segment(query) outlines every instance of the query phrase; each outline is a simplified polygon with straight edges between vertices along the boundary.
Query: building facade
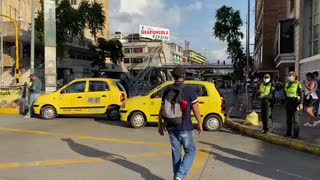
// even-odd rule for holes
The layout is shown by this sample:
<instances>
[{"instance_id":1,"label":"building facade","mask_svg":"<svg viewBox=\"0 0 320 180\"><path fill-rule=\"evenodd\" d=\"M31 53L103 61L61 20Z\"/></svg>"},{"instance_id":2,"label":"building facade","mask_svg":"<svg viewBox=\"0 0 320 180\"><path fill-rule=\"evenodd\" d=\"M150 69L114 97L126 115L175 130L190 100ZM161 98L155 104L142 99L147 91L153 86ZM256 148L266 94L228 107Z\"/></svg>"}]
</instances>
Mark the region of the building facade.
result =
<instances>
[{"instance_id":1,"label":"building facade","mask_svg":"<svg viewBox=\"0 0 320 180\"><path fill-rule=\"evenodd\" d=\"M73 38L69 41L65 43L65 49L64 58L57 58L57 67L58 79L62 78L69 81L75 78L87 77L92 75L91 71L96 68L91 66L91 62L92 62L88 56L89 46L92 42L93 38L87 29L85 32L85 38L82 42L78 38ZM19 44L20 50L19 54L20 60L20 73L21 77L19 81L23 82L28 81L28 77L30 73L30 54L31 32L30 26L31 22L31 0L7 0L5 1L0 1L2 8L2 14L8 15L17 21L19 30ZM10 85L14 84L14 79L12 71L15 61L15 33L13 24L9 19L3 18L1 23L0 21L0 29L1 29L4 41L4 46L3 50L4 54L4 72L0 74L0 76L4 76L4 85ZM98 0L96 1L103 4L106 18L105 23L105 27L102 34L98 33L98 37L104 37L105 39L109 39L109 0ZM35 54L35 72L39 74L39 75L44 74L44 53L37 50ZM35 15L41 7L40 0L35 0ZM76 8L82 0L70 0L71 5ZM35 43L36 49L42 45L40 43L36 38Z\"/></svg>"},{"instance_id":2,"label":"building facade","mask_svg":"<svg viewBox=\"0 0 320 180\"><path fill-rule=\"evenodd\" d=\"M144 38L140 38L138 34L132 34L122 39L122 41L124 56L123 60L126 67L130 70L141 70L148 66L160 66L165 65L180 64L184 62L183 55L183 48L175 43L169 43L160 41L156 41Z\"/></svg>"},{"instance_id":3,"label":"building facade","mask_svg":"<svg viewBox=\"0 0 320 180\"><path fill-rule=\"evenodd\" d=\"M277 56L275 53L275 41L277 38L277 34L279 25L279 21L287 18L287 0L256 0L255 3L255 44L254 53L255 67L259 73L259 71L263 71L274 70L276 67L275 56Z\"/></svg>"},{"instance_id":4,"label":"building facade","mask_svg":"<svg viewBox=\"0 0 320 180\"><path fill-rule=\"evenodd\" d=\"M187 59L187 64L196 65L207 65L208 63L208 62L207 58L199 53L196 52L192 50L186 50L185 52L184 50L184 55Z\"/></svg>"},{"instance_id":5,"label":"building facade","mask_svg":"<svg viewBox=\"0 0 320 180\"><path fill-rule=\"evenodd\" d=\"M320 70L320 0L292 0L288 2L292 4L290 9L288 11L288 16L295 19L295 49L297 50L296 55L296 70L299 74L300 80L305 79L306 73Z\"/></svg>"}]
</instances>

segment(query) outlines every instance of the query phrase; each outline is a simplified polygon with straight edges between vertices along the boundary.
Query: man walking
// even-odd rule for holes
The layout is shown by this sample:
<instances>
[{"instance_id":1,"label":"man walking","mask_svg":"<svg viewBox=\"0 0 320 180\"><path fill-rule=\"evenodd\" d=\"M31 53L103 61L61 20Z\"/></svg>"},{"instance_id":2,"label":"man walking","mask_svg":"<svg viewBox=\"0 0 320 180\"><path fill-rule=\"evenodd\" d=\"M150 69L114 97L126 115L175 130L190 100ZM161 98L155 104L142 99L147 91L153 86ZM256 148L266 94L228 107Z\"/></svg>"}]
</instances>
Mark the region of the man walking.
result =
<instances>
[{"instance_id":1,"label":"man walking","mask_svg":"<svg viewBox=\"0 0 320 180\"><path fill-rule=\"evenodd\" d=\"M173 164L174 180L184 180L192 166L196 153L196 147L194 142L194 138L193 127L191 119L191 110L192 110L198 122L198 132L200 136L203 131L202 123L200 114L199 109L199 103L194 89L190 86L185 86L183 82L186 78L185 71L181 66L176 66L174 69L172 74L175 80L175 81L172 87L167 88L164 92L162 99L162 105L159 113L158 128L159 133L162 137L167 129L168 132L172 149L172 158ZM185 153L184 157L182 157L182 146Z\"/></svg>"},{"instance_id":2,"label":"man walking","mask_svg":"<svg viewBox=\"0 0 320 180\"><path fill-rule=\"evenodd\" d=\"M268 133L272 132L272 125L273 127L272 118L272 111L274 92L274 88L271 82L271 78L269 74L265 74L263 79L263 83L260 84L259 91L259 95L261 110L261 117L263 124L263 130L260 132L264 133Z\"/></svg>"},{"instance_id":3,"label":"man walking","mask_svg":"<svg viewBox=\"0 0 320 180\"><path fill-rule=\"evenodd\" d=\"M29 87L30 96L29 101L29 110L25 118L31 118L33 115L33 105L35 100L41 95L42 83L40 79L38 79L38 78L35 74L31 74L29 77L32 83L31 87Z\"/></svg>"}]
</instances>

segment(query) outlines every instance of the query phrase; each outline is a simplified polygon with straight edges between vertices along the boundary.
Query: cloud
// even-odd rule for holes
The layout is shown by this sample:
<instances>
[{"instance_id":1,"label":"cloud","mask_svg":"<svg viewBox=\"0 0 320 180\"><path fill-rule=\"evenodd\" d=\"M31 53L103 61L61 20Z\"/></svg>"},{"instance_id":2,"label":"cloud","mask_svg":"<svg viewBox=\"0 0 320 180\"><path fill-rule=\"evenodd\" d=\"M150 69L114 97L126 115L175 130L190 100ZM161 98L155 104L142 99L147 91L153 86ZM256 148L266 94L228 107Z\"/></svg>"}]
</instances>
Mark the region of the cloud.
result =
<instances>
[{"instance_id":1,"label":"cloud","mask_svg":"<svg viewBox=\"0 0 320 180\"><path fill-rule=\"evenodd\" d=\"M119 31L125 34L134 33L138 32L138 25L143 24L161 27L168 28L172 30L173 34L178 28L181 23L184 12L189 11L187 12L199 10L203 8L203 3L199 1L186 5L179 5L175 4L170 1L170 5L166 4L166 1L162 0L152 0L152 4L149 0L110 0L110 6L112 10L110 12L110 32L113 33Z\"/></svg>"},{"instance_id":2,"label":"cloud","mask_svg":"<svg viewBox=\"0 0 320 180\"><path fill-rule=\"evenodd\" d=\"M226 60L228 59L228 55L226 51L226 48L222 48L224 49L214 50L210 51L209 54L209 56L212 58L210 59L212 62L216 62L217 60L224 61L222 60Z\"/></svg>"},{"instance_id":3,"label":"cloud","mask_svg":"<svg viewBox=\"0 0 320 180\"><path fill-rule=\"evenodd\" d=\"M187 12L188 11L201 10L203 7L203 3L199 1L197 1L195 2L191 4L190 4L184 8Z\"/></svg>"},{"instance_id":4,"label":"cloud","mask_svg":"<svg viewBox=\"0 0 320 180\"><path fill-rule=\"evenodd\" d=\"M110 13L110 32L112 33L116 31L120 31L126 34L138 32L138 24L144 24L158 26L168 28L176 28L180 24L181 18L181 9L176 6L166 7L164 1L160 0L153 0L151 4L148 0L111 0L111 9L114 9Z\"/></svg>"}]
</instances>

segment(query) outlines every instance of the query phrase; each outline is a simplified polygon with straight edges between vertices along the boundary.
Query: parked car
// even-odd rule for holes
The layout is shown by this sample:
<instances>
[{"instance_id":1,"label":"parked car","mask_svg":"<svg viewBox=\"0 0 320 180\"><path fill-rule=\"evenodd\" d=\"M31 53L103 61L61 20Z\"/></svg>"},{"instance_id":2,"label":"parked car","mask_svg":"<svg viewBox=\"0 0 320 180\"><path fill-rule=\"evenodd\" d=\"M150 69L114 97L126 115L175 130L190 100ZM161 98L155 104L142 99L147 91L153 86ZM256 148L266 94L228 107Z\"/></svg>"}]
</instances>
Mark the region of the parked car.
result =
<instances>
[{"instance_id":1,"label":"parked car","mask_svg":"<svg viewBox=\"0 0 320 180\"><path fill-rule=\"evenodd\" d=\"M87 78L83 79L78 79L71 82L55 92L49 93L38 97L33 106L35 114L41 115L42 119L53 119L59 115L94 115L107 114L109 119L115 120L120 118L119 109L121 105L127 98L125 90L121 84L118 80L103 78Z\"/></svg>"},{"instance_id":2,"label":"parked car","mask_svg":"<svg viewBox=\"0 0 320 180\"><path fill-rule=\"evenodd\" d=\"M131 127L135 128L139 128L143 127L148 123L154 123L158 122L158 115L160 110L161 104L161 98L165 89L173 85L173 81L168 81L170 82L166 82L152 90L144 96L139 96L130 98L122 104L120 111L121 117L121 121L127 122ZM215 131L219 130L222 126L225 120L224 112L225 110L225 101L216 88L214 83L201 81L185 81L185 86L192 86L197 94L199 101L199 105L200 113L203 119L203 124L206 130L211 131ZM198 123L192 113L192 120L193 124Z\"/></svg>"}]
</instances>

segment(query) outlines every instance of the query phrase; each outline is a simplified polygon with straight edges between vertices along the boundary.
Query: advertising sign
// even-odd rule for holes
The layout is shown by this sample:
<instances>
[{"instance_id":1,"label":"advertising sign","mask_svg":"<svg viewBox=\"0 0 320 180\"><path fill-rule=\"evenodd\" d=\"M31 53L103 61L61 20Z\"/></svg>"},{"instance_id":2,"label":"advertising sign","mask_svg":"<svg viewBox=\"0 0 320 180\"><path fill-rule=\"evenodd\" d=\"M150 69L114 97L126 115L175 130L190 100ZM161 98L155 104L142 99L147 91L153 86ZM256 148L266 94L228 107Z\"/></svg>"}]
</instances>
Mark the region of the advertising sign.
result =
<instances>
[{"instance_id":1,"label":"advertising sign","mask_svg":"<svg viewBox=\"0 0 320 180\"><path fill-rule=\"evenodd\" d=\"M11 86L9 87L0 87L0 114L19 114L20 104L22 97L23 92L23 88L20 86Z\"/></svg>"},{"instance_id":2,"label":"advertising sign","mask_svg":"<svg viewBox=\"0 0 320 180\"><path fill-rule=\"evenodd\" d=\"M170 41L170 30L168 29L158 27L143 25L139 25L139 33L140 37L153 39L156 40Z\"/></svg>"}]
</instances>

